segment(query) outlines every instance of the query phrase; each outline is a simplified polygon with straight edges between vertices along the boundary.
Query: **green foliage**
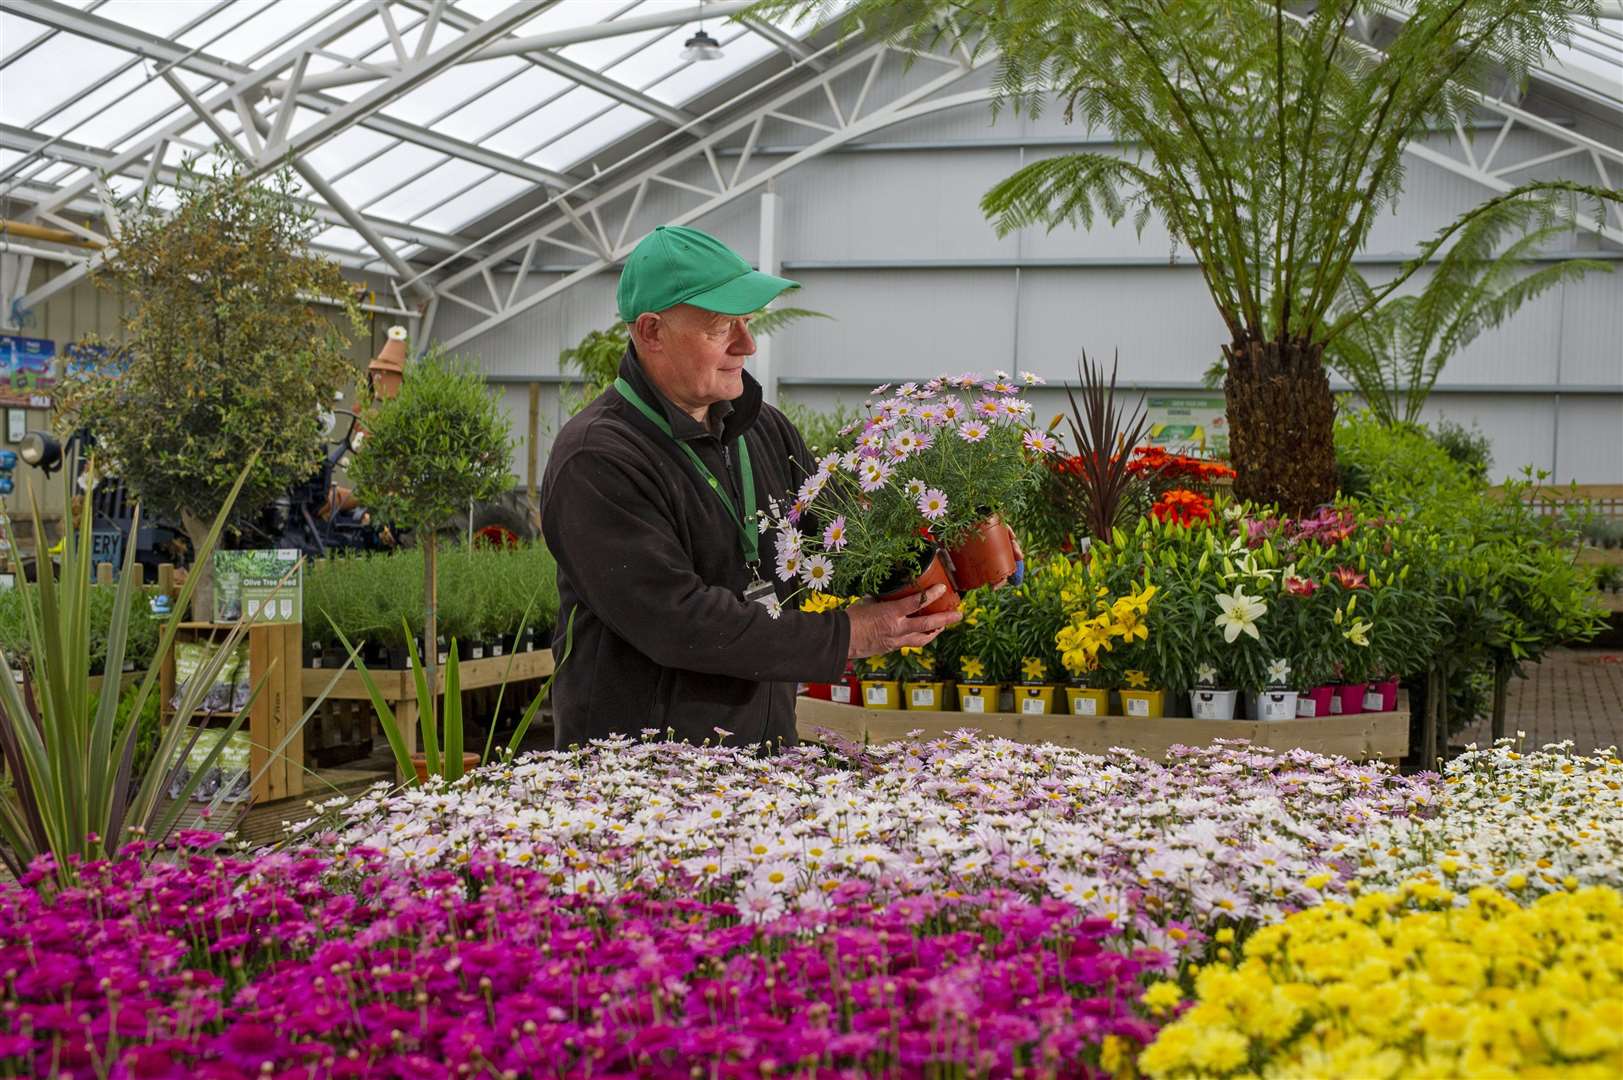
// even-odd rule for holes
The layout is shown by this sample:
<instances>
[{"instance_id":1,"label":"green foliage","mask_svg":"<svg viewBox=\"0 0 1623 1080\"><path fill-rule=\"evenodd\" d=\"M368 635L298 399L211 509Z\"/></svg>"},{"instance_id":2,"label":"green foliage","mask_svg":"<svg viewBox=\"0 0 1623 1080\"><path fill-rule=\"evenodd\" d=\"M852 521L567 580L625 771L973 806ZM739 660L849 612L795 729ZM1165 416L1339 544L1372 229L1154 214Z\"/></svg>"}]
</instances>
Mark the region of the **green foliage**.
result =
<instances>
[{"instance_id":1,"label":"green foliage","mask_svg":"<svg viewBox=\"0 0 1623 1080\"><path fill-rule=\"evenodd\" d=\"M412 674L427 776L449 783L462 779L465 729L459 675L459 644L451 641L442 696L430 690L430 679L413 640L407 635L408 665ZM361 657L359 648L337 626L332 627L359 673L394 756L399 774L416 783L416 769L407 751L404 730ZM519 748L558 673L572 652L573 613L566 628L564 653L557 658L555 668L522 714L502 754L509 761ZM492 723L481 760L489 763L496 727ZM507 671L501 683L501 695L505 694L516 652L508 656ZM533 607L522 615L519 626L532 625ZM445 738L442 751L440 736L442 718ZM500 695L494 709L500 710Z\"/></svg>"},{"instance_id":2,"label":"green foliage","mask_svg":"<svg viewBox=\"0 0 1623 1080\"><path fill-rule=\"evenodd\" d=\"M353 328L360 329L359 309L336 264L311 254L308 245L317 225L295 202L293 175L285 170L262 182L250 180L243 165L222 165L205 175L187 161L178 180L173 212L144 201L123 209L119 242L93 280L122 294L128 304L122 336L106 363L65 379L57 393L59 429L88 428L98 439L99 466L120 476L147 511L180 515L195 543L227 500L247 459L255 460L232 510L239 517L251 516L294 482L315 472L323 450L318 414L354 375L345 355L348 343L328 317L309 303L308 296L338 297Z\"/></svg>"},{"instance_id":3,"label":"green foliage","mask_svg":"<svg viewBox=\"0 0 1623 1080\"><path fill-rule=\"evenodd\" d=\"M614 382L629 342L628 325L622 322L617 322L606 329L590 331L578 344L559 352L559 372L575 371L583 378L578 392L571 386L566 388L567 411L572 416L595 399Z\"/></svg>"},{"instance_id":4,"label":"green foliage","mask_svg":"<svg viewBox=\"0 0 1623 1080\"><path fill-rule=\"evenodd\" d=\"M1332 494L1328 442L1333 418L1321 365L1322 351L1383 302L1474 220L1560 192L1601 206L1623 194L1564 182L1532 182L1496 196L1448 225L1363 301L1338 307L1354 256L1365 247L1373 224L1400 197L1406 147L1432 129L1448 130L1471 119L1478 103L1473 91L1491 77L1517 84L1582 22L1595 24L1596 0L1417 0L1391 21L1379 0L1328 0L1308 7L1285 0L1257 3L1030 0L955 0L949 19L935 0L855 0L842 16L844 26L921 50L996 52L996 106L1035 114L1052 95L1063 103L1065 119L1115 134L1122 148L1065 153L1032 161L992 188L980 204L1000 232L1130 219L1140 232L1155 217L1194 258L1226 327L1231 436L1241 493L1308 509ZM767 0L764 14L825 10L821 0ZM1358 38L1366 20L1391 27L1376 51Z\"/></svg>"},{"instance_id":5,"label":"green foliage","mask_svg":"<svg viewBox=\"0 0 1623 1080\"><path fill-rule=\"evenodd\" d=\"M29 616L23 605L33 603L33 618L39 618L37 593L14 588L0 592L0 647L16 662L30 661L32 644L28 631ZM158 626L149 616L146 594L133 589L128 597L129 609L126 616L125 661L144 672L152 665L158 640ZM89 589L87 631L90 654L90 674L104 673L109 643L108 639L113 613L120 591L116 586L94 586Z\"/></svg>"},{"instance_id":6,"label":"green foliage","mask_svg":"<svg viewBox=\"0 0 1623 1080\"><path fill-rule=\"evenodd\" d=\"M1443 418L1430 427L1430 437L1440 447L1476 481L1486 483L1493 465L1492 444L1488 436L1474 425L1469 429L1458 423Z\"/></svg>"},{"instance_id":7,"label":"green foliage","mask_svg":"<svg viewBox=\"0 0 1623 1080\"><path fill-rule=\"evenodd\" d=\"M1580 529L1588 514L1582 504L1569 499L1544 500L1540 495L1544 477L1527 470L1524 478L1492 492L1421 432L1387 427L1365 414L1353 414L1337 423L1336 447L1346 475L1358 478L1369 506L1403 518L1424 538L1410 554L1414 577L1438 597L1446 631L1436 653L1436 664L1452 693L1484 665L1505 664L1518 672L1558 645L1593 638L1604 621L1593 596L1594 572L1576 562Z\"/></svg>"},{"instance_id":8,"label":"green foliage","mask_svg":"<svg viewBox=\"0 0 1623 1080\"><path fill-rule=\"evenodd\" d=\"M582 379L578 389L573 385L565 385L565 405L570 416L576 414L613 384L629 342L628 324L617 322L607 328L589 331L579 343L561 351L559 355L560 373L576 372ZM754 314L748 326L756 339L766 337L806 318L832 318L824 313L802 308L785 307L766 309Z\"/></svg>"},{"instance_id":9,"label":"green foliage","mask_svg":"<svg viewBox=\"0 0 1623 1080\"><path fill-rule=\"evenodd\" d=\"M473 501L494 499L513 486L510 463L514 442L506 415L473 362L446 355L437 346L407 367L398 397L367 402L362 409L362 424L368 435L352 456L348 472L357 496L381 521L419 531L431 531Z\"/></svg>"},{"instance_id":10,"label":"green foliage","mask_svg":"<svg viewBox=\"0 0 1623 1080\"><path fill-rule=\"evenodd\" d=\"M1376 290L1354 269L1349 268L1336 304L1337 313L1359 313L1327 350L1326 361L1361 394L1369 411L1387 425L1417 426L1423 405L1447 362L1480 334L1510 318L1525 303L1548 290L1592 271L1612 272L1609 264L1594 259L1570 259L1535 267L1529 260L1547 243L1572 229L1570 201L1557 198L1552 191L1489 206L1462 227L1419 291L1375 302ZM1452 445L1461 451L1474 450L1467 434L1456 426Z\"/></svg>"},{"instance_id":11,"label":"green foliage","mask_svg":"<svg viewBox=\"0 0 1623 1080\"><path fill-rule=\"evenodd\" d=\"M841 434L845 429L860 425L862 414L840 402L833 410L818 410L792 400L782 399L779 407L801 435L809 449L817 456L837 450L842 452L850 449L853 439L851 433Z\"/></svg>"},{"instance_id":12,"label":"green foliage","mask_svg":"<svg viewBox=\"0 0 1623 1080\"><path fill-rule=\"evenodd\" d=\"M1345 412L1335 431L1335 447L1344 495L1371 499L1380 504L1445 504L1478 496L1480 488L1467 471L1420 428L1387 426L1365 413Z\"/></svg>"},{"instance_id":13,"label":"green foliage","mask_svg":"<svg viewBox=\"0 0 1623 1080\"><path fill-rule=\"evenodd\" d=\"M416 552L399 552L327 559L308 564L305 577L305 633L307 640L332 641L334 625L352 642L404 648L408 634L419 639L423 629L423 562ZM439 552L438 571L443 597L470 596L465 615L459 612L456 636L465 639L515 634L526 610L530 610L530 626L551 628L559 612L555 562L543 543L532 543L513 548L455 547Z\"/></svg>"},{"instance_id":14,"label":"green foliage","mask_svg":"<svg viewBox=\"0 0 1623 1080\"><path fill-rule=\"evenodd\" d=\"M174 800L162 802L170 770L164 767L134 775L133 763L142 725L117 720L124 691L114 674L92 688L90 613L95 586L90 584L91 515L84 515L78 534L69 529L63 540L61 580L45 571L36 582L18 582L28 642L27 665L34 708L26 704L10 658L0 655L0 755L13 784L0 800L0 857L15 876L38 855L51 854L59 880L69 884L76 878L78 861L102 860L131 838L131 832L161 841L175 825L192 792L225 743L224 737ZM105 635L105 666L112 674L121 671L135 607L134 546L128 546ZM190 719L246 629L239 621L183 692L177 715ZM194 728L186 719L169 725L150 754L158 763L171 762ZM174 611L163 626L157 653L168 652L198 579L189 575ZM151 664L126 706L126 715L142 716L157 690L159 669ZM208 558L225 524L238 489L233 488L201 543L199 558ZM228 736L242 726L252 699L225 729ZM258 463L250 459L238 477L239 488L252 475ZM32 506L35 536L44 535L37 499ZM62 471L63 498L76 471L72 463ZM7 522L6 537L14 551L17 543Z\"/></svg>"}]
</instances>

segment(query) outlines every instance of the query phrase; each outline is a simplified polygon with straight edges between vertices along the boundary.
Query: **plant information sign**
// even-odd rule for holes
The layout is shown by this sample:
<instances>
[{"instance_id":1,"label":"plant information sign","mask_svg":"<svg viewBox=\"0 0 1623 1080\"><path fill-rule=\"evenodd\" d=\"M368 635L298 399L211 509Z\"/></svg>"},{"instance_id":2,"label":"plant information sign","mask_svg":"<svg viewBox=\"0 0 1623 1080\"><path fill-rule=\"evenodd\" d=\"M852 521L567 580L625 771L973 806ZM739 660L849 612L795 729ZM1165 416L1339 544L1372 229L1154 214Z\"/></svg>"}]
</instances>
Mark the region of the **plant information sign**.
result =
<instances>
[{"instance_id":1,"label":"plant information sign","mask_svg":"<svg viewBox=\"0 0 1623 1080\"><path fill-rule=\"evenodd\" d=\"M262 550L215 551L213 555L214 581L214 622L233 623L237 621L286 623L302 621L302 555L297 549L266 549Z\"/></svg>"},{"instance_id":2,"label":"plant information sign","mask_svg":"<svg viewBox=\"0 0 1623 1080\"><path fill-rule=\"evenodd\" d=\"M1225 398L1219 395L1146 396L1148 426L1147 441L1174 451L1200 456L1218 455L1226 456L1228 445L1228 431Z\"/></svg>"}]
</instances>

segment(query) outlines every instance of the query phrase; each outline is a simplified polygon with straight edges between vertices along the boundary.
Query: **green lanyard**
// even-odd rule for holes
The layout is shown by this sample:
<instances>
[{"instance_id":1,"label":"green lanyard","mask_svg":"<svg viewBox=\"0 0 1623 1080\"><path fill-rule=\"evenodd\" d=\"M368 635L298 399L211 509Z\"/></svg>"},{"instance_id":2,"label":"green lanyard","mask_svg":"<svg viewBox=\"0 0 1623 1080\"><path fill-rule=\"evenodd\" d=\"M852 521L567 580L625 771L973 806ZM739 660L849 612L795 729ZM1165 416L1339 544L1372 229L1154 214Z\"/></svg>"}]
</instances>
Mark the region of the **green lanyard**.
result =
<instances>
[{"instance_id":1,"label":"green lanyard","mask_svg":"<svg viewBox=\"0 0 1623 1080\"><path fill-rule=\"evenodd\" d=\"M745 440L741 436L738 441L738 454L745 513L741 519L732 500L715 475L687 443L676 439L667 420L640 397L626 380L622 377L616 379L614 385L621 395L669 437L684 452L700 475L723 503L739 530L741 549L746 562L753 572L759 561L759 547L758 532L753 523L756 517L756 501L751 464Z\"/></svg>"}]
</instances>

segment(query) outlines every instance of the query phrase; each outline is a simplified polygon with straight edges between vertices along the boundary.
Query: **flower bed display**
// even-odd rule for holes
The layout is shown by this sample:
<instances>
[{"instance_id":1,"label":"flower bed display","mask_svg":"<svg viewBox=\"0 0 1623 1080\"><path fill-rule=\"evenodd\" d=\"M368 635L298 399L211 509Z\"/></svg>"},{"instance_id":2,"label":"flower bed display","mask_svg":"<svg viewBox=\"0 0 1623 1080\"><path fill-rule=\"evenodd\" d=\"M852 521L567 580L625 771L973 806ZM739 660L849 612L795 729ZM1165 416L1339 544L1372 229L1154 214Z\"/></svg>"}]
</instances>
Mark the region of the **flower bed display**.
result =
<instances>
[{"instance_id":1,"label":"flower bed display","mask_svg":"<svg viewBox=\"0 0 1623 1080\"><path fill-rule=\"evenodd\" d=\"M1546 896L1525 909L1504 893L1483 886L1459 897L1431 884L1302 910L1252 936L1239 963L1209 966L1196 978L1197 1002L1162 1032L1138 1063L1150 1077L1257 1075L1362 1076L1616 1076L1623 1067L1623 955L1616 930L1623 919L1623 894L1609 887ZM1150 990L1152 1001L1181 997L1181 989Z\"/></svg>"},{"instance_id":2,"label":"flower bed display","mask_svg":"<svg viewBox=\"0 0 1623 1080\"><path fill-rule=\"evenodd\" d=\"M1618 1066L1619 952L1623 762L1608 754L1472 750L1437 778L1304 753L1266 754L1241 745L1177 750L1166 763L961 737L837 752L805 746L766 759L746 751L622 740L485 767L459 785L372 792L317 824L316 847L237 858L188 833L167 862L134 845L113 861L79 866L74 886L62 886L48 856L0 893L0 1064L6 1075L96 1074L150 1077L580 1075L1219 1075L1256 1068L1351 1076L1375 1062L1390 1072L1590 1065L1599 1076ZM1535 823L1514 840L1500 836L1509 820ZM1520 867L1551 863L1536 883Z\"/></svg>"},{"instance_id":3,"label":"flower bed display","mask_svg":"<svg viewBox=\"0 0 1623 1080\"><path fill-rule=\"evenodd\" d=\"M1272 755L1241 747L1181 748L1165 765L1121 752L1106 756L969 736L853 749L848 763L819 747L802 746L768 759L671 743L617 741L577 754L548 754L478 771L487 782L453 790L376 791L343 807L335 842L344 849L375 847L417 868L452 870L479 852L548 873L563 892L613 895L623 892L735 902L751 921L826 906L843 881L870 882L874 899L1001 888L1038 898L1067 898L1147 944L1173 949L1191 924L1220 915L1239 922L1271 919L1318 896L1304 880L1357 840L1372 819L1419 810L1436 797L1431 780L1400 778L1388 769L1307 753Z\"/></svg>"},{"instance_id":4,"label":"flower bed display","mask_svg":"<svg viewBox=\"0 0 1623 1080\"><path fill-rule=\"evenodd\" d=\"M861 881L843 887L819 911L743 926L727 903L623 895L610 900L559 895L544 873L475 859L457 873L400 870L373 852L335 860L307 851L242 860L199 855L145 872L134 856L84 872L82 888L59 894L10 886L0 889L0 963L6 970L0 1065L7 1075L106 1074L156 1078L293 1076L600 1075L768 1075L813 1070L848 1076L959 1070L1006 1075L1025 1062L1078 1073L1107 1053L1123 1061L1152 1037L1154 1025L1133 1012L1143 975L1168 967L1160 953L1107 949L1110 926L1061 901L1031 903L1000 894L911 899L876 907Z\"/></svg>"}]
</instances>

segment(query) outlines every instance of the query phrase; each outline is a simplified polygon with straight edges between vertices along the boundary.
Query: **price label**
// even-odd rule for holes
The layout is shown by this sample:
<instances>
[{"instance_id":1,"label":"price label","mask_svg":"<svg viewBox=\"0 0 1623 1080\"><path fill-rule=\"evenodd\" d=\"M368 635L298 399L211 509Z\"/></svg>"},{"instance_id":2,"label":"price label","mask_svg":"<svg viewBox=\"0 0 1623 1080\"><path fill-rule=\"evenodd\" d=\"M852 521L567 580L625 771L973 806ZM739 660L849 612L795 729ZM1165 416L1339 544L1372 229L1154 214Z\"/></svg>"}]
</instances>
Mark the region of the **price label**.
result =
<instances>
[{"instance_id":1,"label":"price label","mask_svg":"<svg viewBox=\"0 0 1623 1080\"><path fill-rule=\"evenodd\" d=\"M1027 697L1022 700L1022 713L1026 715L1041 715L1046 713L1046 708L1044 700L1040 697Z\"/></svg>"},{"instance_id":2,"label":"price label","mask_svg":"<svg viewBox=\"0 0 1623 1080\"><path fill-rule=\"evenodd\" d=\"M1125 709L1128 716L1148 718L1150 714L1150 705L1148 699L1138 698L1126 698L1125 703Z\"/></svg>"},{"instance_id":3,"label":"price label","mask_svg":"<svg viewBox=\"0 0 1623 1080\"><path fill-rule=\"evenodd\" d=\"M929 709L935 707L935 692L928 688L916 688L911 691L910 698L911 705L915 708Z\"/></svg>"},{"instance_id":4,"label":"price label","mask_svg":"<svg viewBox=\"0 0 1623 1080\"><path fill-rule=\"evenodd\" d=\"M1088 716L1097 716L1098 701L1092 696L1079 696L1073 699L1073 715Z\"/></svg>"},{"instance_id":5,"label":"price label","mask_svg":"<svg viewBox=\"0 0 1623 1080\"><path fill-rule=\"evenodd\" d=\"M849 686L844 684L831 685L831 700L837 703L847 704L851 704L851 690Z\"/></svg>"},{"instance_id":6,"label":"price label","mask_svg":"<svg viewBox=\"0 0 1623 1080\"><path fill-rule=\"evenodd\" d=\"M870 706L885 706L889 704L889 689L885 686L870 686L865 689L865 701Z\"/></svg>"},{"instance_id":7,"label":"price label","mask_svg":"<svg viewBox=\"0 0 1623 1080\"><path fill-rule=\"evenodd\" d=\"M965 712L980 713L986 713L986 705L984 696L978 693L973 693L963 698L961 705L961 711Z\"/></svg>"},{"instance_id":8,"label":"price label","mask_svg":"<svg viewBox=\"0 0 1623 1080\"><path fill-rule=\"evenodd\" d=\"M1370 712L1381 712L1385 710L1384 697L1380 691L1366 691L1363 702L1364 710Z\"/></svg>"}]
</instances>

